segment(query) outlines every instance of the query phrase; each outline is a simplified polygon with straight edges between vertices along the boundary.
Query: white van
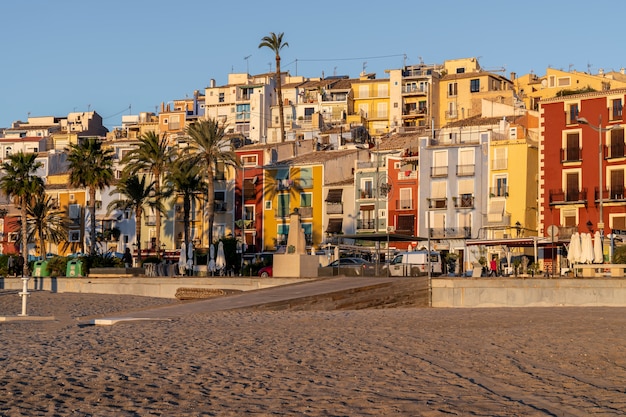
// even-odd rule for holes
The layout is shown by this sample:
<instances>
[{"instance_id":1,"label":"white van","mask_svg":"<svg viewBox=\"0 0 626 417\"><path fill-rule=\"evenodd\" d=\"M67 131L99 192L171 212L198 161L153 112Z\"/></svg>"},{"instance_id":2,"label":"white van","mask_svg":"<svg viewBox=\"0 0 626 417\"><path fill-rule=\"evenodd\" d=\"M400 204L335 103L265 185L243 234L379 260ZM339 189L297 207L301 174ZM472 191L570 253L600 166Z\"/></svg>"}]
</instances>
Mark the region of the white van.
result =
<instances>
[{"instance_id":1,"label":"white van","mask_svg":"<svg viewBox=\"0 0 626 417\"><path fill-rule=\"evenodd\" d=\"M428 251L424 250L419 251L403 252L394 257L388 267L390 276L420 276L428 274ZM432 276L441 275L442 271L441 257L439 252L430 251L430 260L431 274Z\"/></svg>"}]
</instances>

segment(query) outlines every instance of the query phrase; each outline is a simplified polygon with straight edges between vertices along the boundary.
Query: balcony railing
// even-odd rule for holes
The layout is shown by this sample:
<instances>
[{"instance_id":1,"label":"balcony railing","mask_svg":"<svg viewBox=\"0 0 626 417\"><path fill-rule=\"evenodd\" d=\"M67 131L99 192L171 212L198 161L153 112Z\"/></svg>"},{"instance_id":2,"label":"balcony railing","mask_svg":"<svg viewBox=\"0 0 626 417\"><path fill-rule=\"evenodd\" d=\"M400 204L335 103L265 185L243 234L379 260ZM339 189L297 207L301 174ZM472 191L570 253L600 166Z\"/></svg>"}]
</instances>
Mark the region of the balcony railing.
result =
<instances>
[{"instance_id":1,"label":"balcony railing","mask_svg":"<svg viewBox=\"0 0 626 417\"><path fill-rule=\"evenodd\" d=\"M549 190L549 200L550 204L559 204L578 203L582 203L587 204L587 188L581 189L573 189L565 190L561 189Z\"/></svg>"},{"instance_id":2,"label":"balcony railing","mask_svg":"<svg viewBox=\"0 0 626 417\"><path fill-rule=\"evenodd\" d=\"M374 198L375 193L373 189L360 189L362 190L358 190L358 194L359 198L364 199L370 199Z\"/></svg>"},{"instance_id":3,"label":"balcony railing","mask_svg":"<svg viewBox=\"0 0 626 417\"><path fill-rule=\"evenodd\" d=\"M217 212L226 212L228 208L228 206L227 202L223 201L215 201L214 206L214 211Z\"/></svg>"},{"instance_id":4,"label":"balcony railing","mask_svg":"<svg viewBox=\"0 0 626 417\"><path fill-rule=\"evenodd\" d=\"M447 199L448 198L445 197L441 198L427 198L429 209L446 209L447 207Z\"/></svg>"},{"instance_id":5,"label":"balcony railing","mask_svg":"<svg viewBox=\"0 0 626 417\"><path fill-rule=\"evenodd\" d=\"M431 167L431 177L447 177L448 175L448 167L446 166L433 166L435 167Z\"/></svg>"},{"instance_id":6,"label":"balcony railing","mask_svg":"<svg viewBox=\"0 0 626 417\"><path fill-rule=\"evenodd\" d=\"M311 207L300 207L298 210L299 213L302 218L312 218L313 216L313 208Z\"/></svg>"},{"instance_id":7,"label":"balcony railing","mask_svg":"<svg viewBox=\"0 0 626 417\"><path fill-rule=\"evenodd\" d=\"M471 227L461 227L459 228L432 228L428 229L431 238L472 238L471 231Z\"/></svg>"},{"instance_id":8,"label":"balcony railing","mask_svg":"<svg viewBox=\"0 0 626 417\"><path fill-rule=\"evenodd\" d=\"M399 210L412 210L413 208L413 201L409 199L405 199L407 200L397 200L396 203L396 209Z\"/></svg>"},{"instance_id":9,"label":"balcony railing","mask_svg":"<svg viewBox=\"0 0 626 417\"><path fill-rule=\"evenodd\" d=\"M582 159L582 149L579 147L567 147L569 148L565 148L561 149L561 162L580 162Z\"/></svg>"},{"instance_id":10,"label":"balcony railing","mask_svg":"<svg viewBox=\"0 0 626 417\"><path fill-rule=\"evenodd\" d=\"M365 229L366 230L373 230L375 227L375 220L367 220L357 219L357 229L361 230Z\"/></svg>"},{"instance_id":11,"label":"balcony railing","mask_svg":"<svg viewBox=\"0 0 626 417\"><path fill-rule=\"evenodd\" d=\"M326 213L329 214L343 214L343 204L341 203L326 203Z\"/></svg>"},{"instance_id":12,"label":"balcony railing","mask_svg":"<svg viewBox=\"0 0 626 417\"><path fill-rule=\"evenodd\" d=\"M455 209L456 208L474 208L474 196L470 195L462 195L457 197L453 197L453 201Z\"/></svg>"},{"instance_id":13,"label":"balcony railing","mask_svg":"<svg viewBox=\"0 0 626 417\"><path fill-rule=\"evenodd\" d=\"M622 184L617 186L613 186L609 189L604 189L602 195L603 201L620 201L625 200L626 194L625 188ZM598 187L595 187L594 192L594 200L599 203L599 196Z\"/></svg>"},{"instance_id":14,"label":"balcony railing","mask_svg":"<svg viewBox=\"0 0 626 417\"><path fill-rule=\"evenodd\" d=\"M459 176L471 176L475 175L475 164L468 164L464 165L457 165L456 171L456 175Z\"/></svg>"},{"instance_id":15,"label":"balcony railing","mask_svg":"<svg viewBox=\"0 0 626 417\"><path fill-rule=\"evenodd\" d=\"M626 156L625 151L625 147L624 143L621 143L617 144L613 144L608 147L607 146L608 153L607 157L610 158L622 158Z\"/></svg>"},{"instance_id":16,"label":"balcony railing","mask_svg":"<svg viewBox=\"0 0 626 417\"><path fill-rule=\"evenodd\" d=\"M489 191L490 198L491 197L508 197L509 195L509 187L507 186L501 186L499 187L491 187Z\"/></svg>"},{"instance_id":17,"label":"balcony railing","mask_svg":"<svg viewBox=\"0 0 626 417\"><path fill-rule=\"evenodd\" d=\"M290 213L288 208L286 207L281 207L283 208L279 208L275 209L275 217L278 218L284 218L289 217L289 215Z\"/></svg>"}]
</instances>

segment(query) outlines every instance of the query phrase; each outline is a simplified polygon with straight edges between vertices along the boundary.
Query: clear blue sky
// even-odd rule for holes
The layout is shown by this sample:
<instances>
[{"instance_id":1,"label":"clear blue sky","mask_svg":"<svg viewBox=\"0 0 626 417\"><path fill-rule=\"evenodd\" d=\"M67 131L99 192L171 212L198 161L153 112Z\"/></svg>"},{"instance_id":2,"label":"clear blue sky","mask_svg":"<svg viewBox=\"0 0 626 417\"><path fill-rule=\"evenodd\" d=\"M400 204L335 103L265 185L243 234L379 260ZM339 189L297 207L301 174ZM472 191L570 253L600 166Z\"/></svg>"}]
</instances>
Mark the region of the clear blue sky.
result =
<instances>
[{"instance_id":1,"label":"clear blue sky","mask_svg":"<svg viewBox=\"0 0 626 417\"><path fill-rule=\"evenodd\" d=\"M386 78L385 70L419 62L440 63L447 59L477 57L484 69L506 68L506 77L511 73L544 75L547 67L596 72L601 68L610 71L626 67L623 21L626 6L620 2L601 8L580 0L479 1L453 0L438 2L389 0L375 3L336 0L308 2L278 0L266 2L245 0L231 1L189 0L178 2L159 0L2 0L0 7L3 58L0 73L0 127L8 127L14 120L26 120L28 116L64 116L73 111L95 110L104 118L106 127L120 126L122 114L154 111L160 103L193 95L193 90L203 90L213 78L218 85L225 84L229 72L263 73L275 68L271 50L258 48L261 38L272 32L284 32L284 39L290 45L281 52L283 68L292 74L314 77L336 75L356 77L363 70L376 73L378 78Z\"/></svg>"}]
</instances>

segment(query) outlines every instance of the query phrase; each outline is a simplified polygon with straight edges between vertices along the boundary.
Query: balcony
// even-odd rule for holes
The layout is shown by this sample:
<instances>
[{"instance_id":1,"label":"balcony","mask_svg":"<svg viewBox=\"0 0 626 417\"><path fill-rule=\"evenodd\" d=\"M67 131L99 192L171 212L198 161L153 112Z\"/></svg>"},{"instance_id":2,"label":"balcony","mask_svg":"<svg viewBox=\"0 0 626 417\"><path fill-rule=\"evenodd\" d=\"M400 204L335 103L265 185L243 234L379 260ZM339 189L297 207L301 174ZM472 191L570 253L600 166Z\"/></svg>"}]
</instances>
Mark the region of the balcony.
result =
<instances>
[{"instance_id":1,"label":"balcony","mask_svg":"<svg viewBox=\"0 0 626 417\"><path fill-rule=\"evenodd\" d=\"M508 197L509 195L509 187L507 186L500 186L498 187L491 187L489 190L489 196L492 197Z\"/></svg>"},{"instance_id":2,"label":"balcony","mask_svg":"<svg viewBox=\"0 0 626 417\"><path fill-rule=\"evenodd\" d=\"M619 158L623 158L626 156L625 151L625 147L624 143L621 143L617 144L613 144L607 147L608 154L607 157L609 159Z\"/></svg>"},{"instance_id":3,"label":"balcony","mask_svg":"<svg viewBox=\"0 0 626 417\"><path fill-rule=\"evenodd\" d=\"M362 190L358 190L358 195L359 195L361 199L373 199L374 197L374 190L370 189L360 189Z\"/></svg>"},{"instance_id":4,"label":"balcony","mask_svg":"<svg viewBox=\"0 0 626 417\"><path fill-rule=\"evenodd\" d=\"M475 175L475 164L468 164L464 165L457 165L456 170L456 175L459 176L471 176Z\"/></svg>"},{"instance_id":5,"label":"balcony","mask_svg":"<svg viewBox=\"0 0 626 417\"><path fill-rule=\"evenodd\" d=\"M567 147L569 148L564 148L560 150L561 161L562 163L573 162L582 162L582 149L579 147Z\"/></svg>"},{"instance_id":6,"label":"balcony","mask_svg":"<svg viewBox=\"0 0 626 417\"><path fill-rule=\"evenodd\" d=\"M341 203L326 203L326 214L343 214L343 204Z\"/></svg>"},{"instance_id":7,"label":"balcony","mask_svg":"<svg viewBox=\"0 0 626 417\"><path fill-rule=\"evenodd\" d=\"M430 174L431 178L446 177L448 176L448 167L446 166L433 166L435 167L431 167L431 172Z\"/></svg>"},{"instance_id":8,"label":"balcony","mask_svg":"<svg viewBox=\"0 0 626 417\"><path fill-rule=\"evenodd\" d=\"M448 238L467 239L471 238L471 227L462 227L458 228L431 228L427 230L431 238L439 239L444 238Z\"/></svg>"},{"instance_id":9,"label":"balcony","mask_svg":"<svg viewBox=\"0 0 626 417\"><path fill-rule=\"evenodd\" d=\"M405 200L397 200L396 203L396 209L399 210L412 210L413 208L413 201L409 199Z\"/></svg>"},{"instance_id":10,"label":"balcony","mask_svg":"<svg viewBox=\"0 0 626 417\"><path fill-rule=\"evenodd\" d=\"M373 230L375 227L375 220L367 220L357 219L357 230Z\"/></svg>"},{"instance_id":11,"label":"balcony","mask_svg":"<svg viewBox=\"0 0 626 417\"><path fill-rule=\"evenodd\" d=\"M280 207L276 209L275 210L275 217L278 218L285 218L289 217L290 213L288 208L286 207Z\"/></svg>"},{"instance_id":12,"label":"balcony","mask_svg":"<svg viewBox=\"0 0 626 417\"><path fill-rule=\"evenodd\" d=\"M217 212L226 212L228 208L228 206L227 202L223 201L215 201L214 206L214 211Z\"/></svg>"},{"instance_id":13,"label":"balcony","mask_svg":"<svg viewBox=\"0 0 626 417\"><path fill-rule=\"evenodd\" d=\"M447 207L447 199L448 198L445 197L441 198L427 198L429 209L446 209Z\"/></svg>"},{"instance_id":14,"label":"balcony","mask_svg":"<svg viewBox=\"0 0 626 417\"><path fill-rule=\"evenodd\" d=\"M620 202L626 200L625 188L622 184L617 186L613 186L609 189L604 189L602 195L603 201L607 201ZM594 192L594 200L599 203L599 194L598 187L595 187Z\"/></svg>"},{"instance_id":15,"label":"balcony","mask_svg":"<svg viewBox=\"0 0 626 417\"><path fill-rule=\"evenodd\" d=\"M299 213L302 218L312 218L313 216L313 208L311 207L301 207L297 209Z\"/></svg>"},{"instance_id":16,"label":"balcony","mask_svg":"<svg viewBox=\"0 0 626 417\"><path fill-rule=\"evenodd\" d=\"M587 204L587 188L579 189L573 189L565 190L561 189L549 190L549 201L550 205L569 204Z\"/></svg>"},{"instance_id":17,"label":"balcony","mask_svg":"<svg viewBox=\"0 0 626 417\"><path fill-rule=\"evenodd\" d=\"M462 195L457 197L453 197L453 203L455 208L474 208L474 196L470 195Z\"/></svg>"}]
</instances>

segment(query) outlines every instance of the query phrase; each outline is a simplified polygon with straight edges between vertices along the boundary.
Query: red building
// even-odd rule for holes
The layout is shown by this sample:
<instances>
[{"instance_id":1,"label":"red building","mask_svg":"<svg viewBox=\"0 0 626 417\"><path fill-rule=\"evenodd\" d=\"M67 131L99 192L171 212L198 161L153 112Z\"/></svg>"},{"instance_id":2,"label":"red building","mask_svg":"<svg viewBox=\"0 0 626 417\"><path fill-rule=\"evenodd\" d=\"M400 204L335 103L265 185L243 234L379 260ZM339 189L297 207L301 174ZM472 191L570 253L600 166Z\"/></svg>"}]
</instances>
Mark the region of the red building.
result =
<instances>
[{"instance_id":1,"label":"red building","mask_svg":"<svg viewBox=\"0 0 626 417\"><path fill-rule=\"evenodd\" d=\"M234 215L235 221L235 232L237 237L243 236L246 247L245 252L252 253L258 252L262 247L263 216L264 204L263 197L264 193L263 184L264 147L251 145L246 147L235 150L240 159L241 165L236 175L235 186L235 211Z\"/></svg>"},{"instance_id":2,"label":"red building","mask_svg":"<svg viewBox=\"0 0 626 417\"><path fill-rule=\"evenodd\" d=\"M541 104L541 126L539 176L539 212L540 234L547 236L549 226L554 225L560 228L560 239L566 238L575 231L588 233L599 230L606 236L616 230L626 230L626 201L624 187L626 160L624 137L624 118L622 109L626 96L626 89L572 95L543 100Z\"/></svg>"}]
</instances>

